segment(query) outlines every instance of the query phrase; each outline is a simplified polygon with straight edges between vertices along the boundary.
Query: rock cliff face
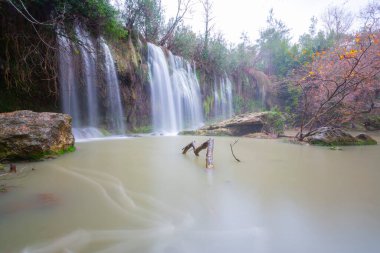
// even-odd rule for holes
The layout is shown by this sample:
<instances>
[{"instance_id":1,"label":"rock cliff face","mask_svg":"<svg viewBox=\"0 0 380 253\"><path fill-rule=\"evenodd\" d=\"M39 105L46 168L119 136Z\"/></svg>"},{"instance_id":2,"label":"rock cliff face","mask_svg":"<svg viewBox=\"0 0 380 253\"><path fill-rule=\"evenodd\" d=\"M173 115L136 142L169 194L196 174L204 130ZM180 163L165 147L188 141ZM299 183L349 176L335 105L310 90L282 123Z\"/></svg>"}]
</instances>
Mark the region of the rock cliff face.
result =
<instances>
[{"instance_id":1,"label":"rock cliff face","mask_svg":"<svg viewBox=\"0 0 380 253\"><path fill-rule=\"evenodd\" d=\"M277 113L273 112L261 112L257 113L250 113L238 115L230 119L214 124L203 127L198 130L194 131L187 131L182 134L189 134L209 136L243 136L255 133L261 133L259 132L278 134L283 132L284 128L284 121L281 115Z\"/></svg>"},{"instance_id":2,"label":"rock cliff face","mask_svg":"<svg viewBox=\"0 0 380 253\"><path fill-rule=\"evenodd\" d=\"M42 158L47 155L57 154L73 148L75 139L72 134L71 123L71 117L66 114L42 112L44 113L38 113L30 111L17 111L9 113L0 113L0 160L10 160L37 159Z\"/></svg>"}]
</instances>

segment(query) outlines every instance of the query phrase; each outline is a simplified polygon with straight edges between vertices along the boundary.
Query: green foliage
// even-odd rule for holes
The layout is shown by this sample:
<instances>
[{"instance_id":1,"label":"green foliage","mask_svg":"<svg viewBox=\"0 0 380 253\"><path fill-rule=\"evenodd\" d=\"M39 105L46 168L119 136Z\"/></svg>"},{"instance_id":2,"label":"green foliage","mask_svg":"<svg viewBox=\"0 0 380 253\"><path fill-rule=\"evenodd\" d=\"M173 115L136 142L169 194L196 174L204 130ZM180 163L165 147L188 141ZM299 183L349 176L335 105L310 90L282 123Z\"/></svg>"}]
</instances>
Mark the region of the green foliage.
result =
<instances>
[{"instance_id":1,"label":"green foliage","mask_svg":"<svg viewBox=\"0 0 380 253\"><path fill-rule=\"evenodd\" d=\"M233 101L234 111L236 114L241 114L244 110L245 105L244 98L238 95L237 95L233 97Z\"/></svg>"},{"instance_id":2,"label":"green foliage","mask_svg":"<svg viewBox=\"0 0 380 253\"><path fill-rule=\"evenodd\" d=\"M52 1L44 0L40 0L38 1L41 5L41 9L48 5L52 6L52 13L55 13L56 16L60 15L64 16L66 20L72 20L79 19L86 24L88 28L97 33L103 33L108 36L114 38L124 38L129 34L120 22L118 18L118 11L110 4L108 0L89 0L85 1L69 0L56 0Z\"/></svg>"},{"instance_id":3,"label":"green foliage","mask_svg":"<svg viewBox=\"0 0 380 253\"><path fill-rule=\"evenodd\" d=\"M211 111L212 107L214 103L214 96L207 96L203 103L203 107L205 114L206 118L207 116L208 118Z\"/></svg>"},{"instance_id":4,"label":"green foliage","mask_svg":"<svg viewBox=\"0 0 380 253\"><path fill-rule=\"evenodd\" d=\"M197 55L198 48L200 48L201 44L200 40L199 39L196 34L192 31L190 27L182 26L180 26L176 31L172 40L169 45L169 49L171 49L174 54L180 55L188 59L195 59Z\"/></svg>"},{"instance_id":5,"label":"green foliage","mask_svg":"<svg viewBox=\"0 0 380 253\"><path fill-rule=\"evenodd\" d=\"M152 125L148 125L144 126L136 127L130 131L133 133L152 133L153 129Z\"/></svg>"},{"instance_id":6,"label":"green foliage","mask_svg":"<svg viewBox=\"0 0 380 253\"><path fill-rule=\"evenodd\" d=\"M271 9L267 21L268 27L260 32L260 37L257 41L260 50L259 55L260 60L258 64L258 68L269 74L280 76L284 76L292 69L297 65L295 58L295 53L297 52L297 48L291 45L290 40L289 34L289 30L282 21L275 18L274 16L273 9Z\"/></svg>"},{"instance_id":7,"label":"green foliage","mask_svg":"<svg viewBox=\"0 0 380 253\"><path fill-rule=\"evenodd\" d=\"M276 107L275 107L268 113L267 118L267 123L269 127L270 127L269 132L277 134L281 134L284 132L285 120L283 115L281 111Z\"/></svg>"}]
</instances>

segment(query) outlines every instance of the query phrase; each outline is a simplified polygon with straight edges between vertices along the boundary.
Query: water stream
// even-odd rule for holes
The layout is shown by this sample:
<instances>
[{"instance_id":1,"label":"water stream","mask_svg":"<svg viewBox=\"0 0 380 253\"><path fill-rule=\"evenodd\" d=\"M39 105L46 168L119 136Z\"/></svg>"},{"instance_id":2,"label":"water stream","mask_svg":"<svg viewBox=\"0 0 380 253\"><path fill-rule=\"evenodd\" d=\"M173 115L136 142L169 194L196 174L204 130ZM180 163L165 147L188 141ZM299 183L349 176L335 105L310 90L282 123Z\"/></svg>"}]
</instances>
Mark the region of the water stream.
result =
<instances>
[{"instance_id":1,"label":"water stream","mask_svg":"<svg viewBox=\"0 0 380 253\"><path fill-rule=\"evenodd\" d=\"M34 163L16 164L22 173L5 181L11 187L9 193L0 193L0 252L49 253L62 252L95 253L137 252L142 253L164 252L171 253L224 253L237 252L242 253L313 252L378 253L380 248L380 169L380 146L354 147L344 147L342 151L331 150L327 148L295 145L276 140L240 139L233 151L243 162L237 163L232 157L229 144L235 140L231 138L215 138L215 170L203 169L205 161L204 152L197 158L193 154L181 155L181 147L194 140L200 143L205 139L200 137L178 137L149 137L109 140L77 143L77 151L54 160Z\"/></svg>"}]
</instances>

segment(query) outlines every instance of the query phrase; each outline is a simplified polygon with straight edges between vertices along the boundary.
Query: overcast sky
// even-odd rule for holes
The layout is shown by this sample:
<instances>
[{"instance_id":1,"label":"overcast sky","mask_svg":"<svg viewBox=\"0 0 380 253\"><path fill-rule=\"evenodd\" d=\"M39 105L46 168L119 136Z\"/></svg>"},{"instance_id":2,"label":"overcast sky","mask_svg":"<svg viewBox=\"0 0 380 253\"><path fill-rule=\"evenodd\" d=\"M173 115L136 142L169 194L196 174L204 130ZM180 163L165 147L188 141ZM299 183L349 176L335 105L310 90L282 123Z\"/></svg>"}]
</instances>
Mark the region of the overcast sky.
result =
<instances>
[{"instance_id":1,"label":"overcast sky","mask_svg":"<svg viewBox=\"0 0 380 253\"><path fill-rule=\"evenodd\" d=\"M330 5L343 5L353 13L358 14L359 10L367 4L367 0L309 0L213 0L213 12L215 28L214 31L221 31L229 42L238 43L242 32L246 32L252 41L256 40L259 34L259 30L266 26L266 19L271 8L273 8L275 17L282 20L291 30L293 41L297 41L300 35L308 31L310 24L310 17L315 16L319 19L324 10ZM188 15L185 21L186 24L192 26L195 32L203 32L203 17L201 3L194 4L192 13ZM177 8L177 0L161 0L166 10L166 17L174 16ZM196 2L199 0L193 0Z\"/></svg>"}]
</instances>

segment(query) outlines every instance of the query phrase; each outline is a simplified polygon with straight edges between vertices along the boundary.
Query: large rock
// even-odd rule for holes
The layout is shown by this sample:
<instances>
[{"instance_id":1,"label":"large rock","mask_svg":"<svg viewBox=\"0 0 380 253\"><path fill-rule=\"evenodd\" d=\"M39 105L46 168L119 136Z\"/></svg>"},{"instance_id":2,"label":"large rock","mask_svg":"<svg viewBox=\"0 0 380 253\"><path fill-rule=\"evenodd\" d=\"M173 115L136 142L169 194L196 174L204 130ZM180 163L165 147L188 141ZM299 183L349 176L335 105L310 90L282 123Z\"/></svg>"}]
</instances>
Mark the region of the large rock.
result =
<instances>
[{"instance_id":1,"label":"large rock","mask_svg":"<svg viewBox=\"0 0 380 253\"><path fill-rule=\"evenodd\" d=\"M75 139L72 134L71 123L71 118L69 115L57 113L47 113L49 112L38 113L30 111L16 111L9 113L0 113L0 160L34 159L42 158L47 155L57 154L73 149Z\"/></svg>"},{"instance_id":2,"label":"large rock","mask_svg":"<svg viewBox=\"0 0 380 253\"><path fill-rule=\"evenodd\" d=\"M373 145L378 143L369 136L365 134L360 134L356 137L355 137L339 128L327 127L321 127L315 131L312 135L304 139L309 143L315 145L332 146L355 145Z\"/></svg>"},{"instance_id":3,"label":"large rock","mask_svg":"<svg viewBox=\"0 0 380 253\"><path fill-rule=\"evenodd\" d=\"M207 136L242 136L255 133L264 132L279 134L279 133L283 133L284 127L284 120L281 114L276 112L260 112L256 113L250 113L239 115L227 120L218 123L203 127L198 130L194 131L186 131L181 134L189 134Z\"/></svg>"}]
</instances>

